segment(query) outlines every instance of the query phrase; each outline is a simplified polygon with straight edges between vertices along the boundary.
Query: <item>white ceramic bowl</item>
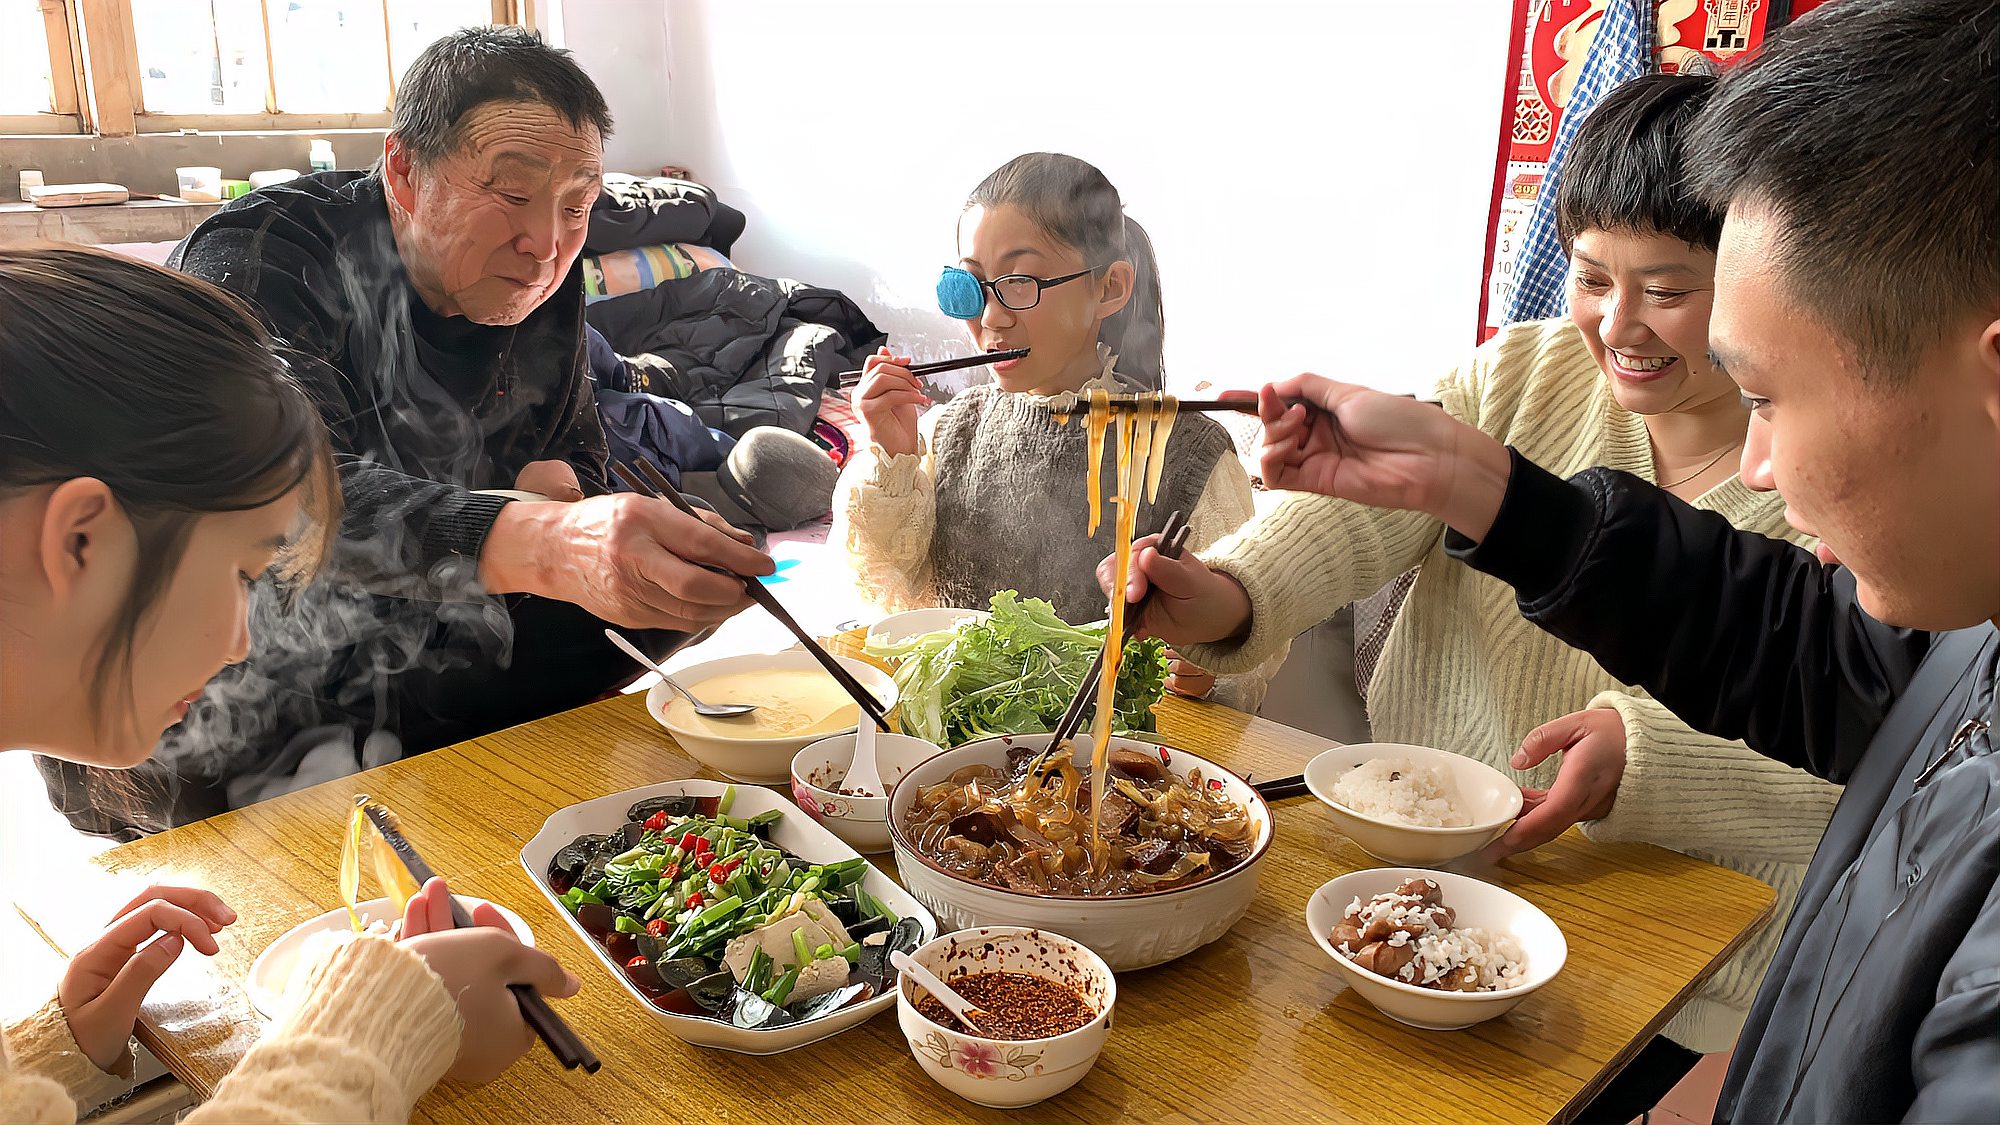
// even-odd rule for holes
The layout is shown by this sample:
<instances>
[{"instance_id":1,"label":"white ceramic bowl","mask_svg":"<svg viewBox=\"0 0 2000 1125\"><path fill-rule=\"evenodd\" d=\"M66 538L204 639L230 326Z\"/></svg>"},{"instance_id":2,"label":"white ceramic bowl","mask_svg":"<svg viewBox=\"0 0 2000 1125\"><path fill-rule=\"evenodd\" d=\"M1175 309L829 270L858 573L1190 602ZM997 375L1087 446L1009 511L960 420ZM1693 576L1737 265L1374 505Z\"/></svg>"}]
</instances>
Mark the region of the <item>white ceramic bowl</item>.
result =
<instances>
[{"instance_id":1,"label":"white ceramic bowl","mask_svg":"<svg viewBox=\"0 0 2000 1125\"><path fill-rule=\"evenodd\" d=\"M921 635L953 627L962 622L989 620L991 615L987 610L963 608L929 608L906 611L888 616L868 628L867 643L877 645L899 643Z\"/></svg>"},{"instance_id":2,"label":"white ceramic bowl","mask_svg":"<svg viewBox=\"0 0 2000 1125\"><path fill-rule=\"evenodd\" d=\"M852 762L857 735L850 733L832 736L807 745L793 759L791 767L791 791L798 806L851 847L862 853L878 853L890 850L886 796L855 796L837 791ZM891 790L902 775L919 762L941 751L935 744L910 736L878 731L875 742L877 770L885 790Z\"/></svg>"},{"instance_id":3,"label":"white ceramic bowl","mask_svg":"<svg viewBox=\"0 0 2000 1125\"><path fill-rule=\"evenodd\" d=\"M282 997L298 969L301 955L310 956L321 934L344 934L352 931L346 908L337 908L297 925L275 940L260 953L253 963L245 980L246 991L253 1005L265 1016L275 1018L280 1014ZM356 908L365 928L379 922L384 927L395 925L401 918L401 913L387 897L357 903ZM535 944L532 930L520 916L505 906L493 903L523 943L531 947ZM453 896L469 912L477 905L487 904L487 900L461 895Z\"/></svg>"},{"instance_id":4,"label":"white ceramic bowl","mask_svg":"<svg viewBox=\"0 0 2000 1125\"><path fill-rule=\"evenodd\" d=\"M950 985L954 977L977 972L1011 972L1055 980L1074 988L1097 1010L1096 1018L1081 1028L1059 1036L1028 1040L997 1040L968 1035L930 1020L914 1007L918 987L908 976L900 979L897 998L898 1022L916 1059L928 1075L946 1089L977 1104L997 1108L1018 1108L1038 1103L1075 1085L1094 1065L1109 1033L1117 986L1109 966L1087 947L1059 934L1022 927L1002 926L959 931L941 936L912 953L914 959Z\"/></svg>"},{"instance_id":5,"label":"white ceramic bowl","mask_svg":"<svg viewBox=\"0 0 2000 1125\"><path fill-rule=\"evenodd\" d=\"M1333 748L1316 756L1303 772L1308 788L1325 804L1339 828L1367 853L1388 863L1418 866L1441 864L1474 852L1501 836L1521 812L1522 798L1519 786L1505 774L1471 758L1442 750L1410 744L1362 743ZM1350 769L1377 758L1399 758L1442 770L1450 783L1454 805L1472 821L1469 825L1456 827L1421 827L1364 815L1336 801L1332 795L1334 783Z\"/></svg>"},{"instance_id":6,"label":"white ceramic bowl","mask_svg":"<svg viewBox=\"0 0 2000 1125\"><path fill-rule=\"evenodd\" d=\"M1383 868L1354 872L1324 883L1307 902L1306 924L1315 941L1330 957L1355 991L1383 1014L1401 1023L1427 1030L1458 1030L1501 1016L1556 976L1566 961L1567 943L1560 929L1543 911L1513 893L1477 879L1449 872L1410 868ZM1409 878L1429 878L1441 887L1443 904L1455 911L1457 927L1476 927L1513 936L1522 948L1527 970L1527 980L1513 988L1483 993L1459 993L1427 989L1386 978L1360 967L1336 951L1330 937L1352 901L1390 891Z\"/></svg>"},{"instance_id":7,"label":"white ceramic bowl","mask_svg":"<svg viewBox=\"0 0 2000 1125\"><path fill-rule=\"evenodd\" d=\"M575 804L554 812L522 850L520 860L533 882L638 1009L648 1014L668 1032L689 1043L755 1055L775 1054L816 1042L864 1022L896 1002L888 992L851 1005L828 1016L775 1029L741 1029L721 1021L661 1011L633 986L608 950L584 930L547 881L548 867L556 852L583 834L601 834L621 829L629 806L651 797L673 794L721 796L730 786L701 778L662 782ZM831 863L854 858L858 854L771 789L737 785L729 815L747 818L775 809L786 813L767 834L770 842L810 862ZM924 906L871 864L861 886L901 918L918 918L927 940L937 933L936 921Z\"/></svg>"},{"instance_id":8,"label":"white ceramic bowl","mask_svg":"<svg viewBox=\"0 0 2000 1125\"><path fill-rule=\"evenodd\" d=\"M1199 767L1205 781L1220 781L1229 797L1247 808L1256 830L1250 858L1220 875L1188 886L1115 897L1091 897L1028 893L965 880L918 853L902 825L919 787L939 782L963 767L982 764L1005 768L1009 746L1046 747L1048 734L997 737L968 743L931 757L907 772L890 797L891 831L899 874L911 893L931 909L945 926L963 929L995 925L1026 925L1067 935L1087 945L1118 972L1169 962L1221 937L1249 909L1272 838L1273 823L1268 804L1243 779L1205 759L1182 750L1115 736L1112 746L1167 756L1168 768L1179 775ZM1087 766L1088 756L1079 750L1078 763Z\"/></svg>"},{"instance_id":9,"label":"white ceramic bowl","mask_svg":"<svg viewBox=\"0 0 2000 1125\"><path fill-rule=\"evenodd\" d=\"M758 784L783 784L788 781L790 762L799 749L827 734L724 738L675 725L666 718L666 707L678 696L663 683L656 683L647 693L646 706L653 719L670 732L678 745L703 764L733 779ZM727 674L761 670L806 669L821 670L812 655L796 649L774 654L754 654L725 658L698 664L674 673L675 680L709 703L728 702L703 696L701 685L705 680ZM893 678L878 666L836 655L835 659L883 704L885 711L895 707L898 694Z\"/></svg>"}]
</instances>

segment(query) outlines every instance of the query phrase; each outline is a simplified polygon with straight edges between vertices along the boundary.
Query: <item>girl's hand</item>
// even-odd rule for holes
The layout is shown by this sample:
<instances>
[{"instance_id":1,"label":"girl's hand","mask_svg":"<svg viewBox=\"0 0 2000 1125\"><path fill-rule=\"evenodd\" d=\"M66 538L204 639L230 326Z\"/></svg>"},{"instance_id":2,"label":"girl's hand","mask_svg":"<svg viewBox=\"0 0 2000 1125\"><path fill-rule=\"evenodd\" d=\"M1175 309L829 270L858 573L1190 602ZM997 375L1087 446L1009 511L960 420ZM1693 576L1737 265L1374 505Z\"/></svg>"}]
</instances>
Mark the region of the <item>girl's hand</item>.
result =
<instances>
[{"instance_id":1,"label":"girl's hand","mask_svg":"<svg viewBox=\"0 0 2000 1125\"><path fill-rule=\"evenodd\" d=\"M1512 467L1505 445L1432 405L1306 374L1265 386L1258 394L1259 411L1265 427L1260 469L1267 486L1277 489L1314 492L1377 507L1427 512L1474 540L1484 539L1499 508Z\"/></svg>"},{"instance_id":2,"label":"girl's hand","mask_svg":"<svg viewBox=\"0 0 2000 1125\"><path fill-rule=\"evenodd\" d=\"M1483 855L1490 862L1552 841L1576 823L1608 816L1615 802L1626 761L1626 736L1623 718L1615 709L1599 708L1572 713L1532 730L1510 762L1515 769L1530 769L1559 751L1564 753L1555 782L1547 791L1523 787L1523 813L1499 840L1488 846Z\"/></svg>"},{"instance_id":3,"label":"girl's hand","mask_svg":"<svg viewBox=\"0 0 2000 1125\"><path fill-rule=\"evenodd\" d=\"M909 371L910 357L892 356L888 348L884 347L865 361L863 378L857 390L855 403L870 440L888 455L921 453L921 441L917 422L918 414L932 402L917 379Z\"/></svg>"},{"instance_id":4,"label":"girl's hand","mask_svg":"<svg viewBox=\"0 0 2000 1125\"><path fill-rule=\"evenodd\" d=\"M96 1066L108 1072L123 1059L147 993L190 943L205 955L214 956L220 949L213 935L237 919L236 913L211 892L190 888L155 885L125 905L102 937L77 953L69 963L58 987L58 1000L77 1044Z\"/></svg>"},{"instance_id":5,"label":"girl's hand","mask_svg":"<svg viewBox=\"0 0 2000 1125\"><path fill-rule=\"evenodd\" d=\"M1176 694L1197 699L1205 699L1215 688L1218 679L1213 673L1185 659L1177 652L1169 649L1166 654L1170 662L1170 672L1165 687Z\"/></svg>"},{"instance_id":6,"label":"girl's hand","mask_svg":"<svg viewBox=\"0 0 2000 1125\"><path fill-rule=\"evenodd\" d=\"M581 983L547 954L522 944L497 909L485 902L472 909L473 929L453 929L448 888L442 878L432 878L407 904L400 938L423 957L457 1003L463 1026L458 1055L446 1078L472 1083L489 1082L535 1044L535 1035L523 1019L509 984L529 984L551 998L566 998L577 993Z\"/></svg>"},{"instance_id":7,"label":"girl's hand","mask_svg":"<svg viewBox=\"0 0 2000 1125\"><path fill-rule=\"evenodd\" d=\"M1252 609L1247 592L1234 577L1210 569L1192 554L1184 552L1178 559L1169 559L1157 551L1157 534L1135 540L1125 596L1128 603L1136 602L1150 590L1155 593L1135 626L1140 635L1157 636L1173 644L1191 644L1219 641L1242 635L1250 628ZM1109 556L1098 565L1099 586L1110 593L1115 556Z\"/></svg>"}]
</instances>

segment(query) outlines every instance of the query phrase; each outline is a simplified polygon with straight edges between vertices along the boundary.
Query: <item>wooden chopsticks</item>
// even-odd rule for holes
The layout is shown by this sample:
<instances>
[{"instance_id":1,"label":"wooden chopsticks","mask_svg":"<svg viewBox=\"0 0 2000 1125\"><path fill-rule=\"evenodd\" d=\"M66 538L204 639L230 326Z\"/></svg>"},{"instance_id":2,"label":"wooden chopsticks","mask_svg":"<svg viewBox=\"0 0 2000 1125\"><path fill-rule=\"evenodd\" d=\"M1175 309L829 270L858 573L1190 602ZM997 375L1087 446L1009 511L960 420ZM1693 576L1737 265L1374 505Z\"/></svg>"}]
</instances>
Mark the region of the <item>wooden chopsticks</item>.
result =
<instances>
[{"instance_id":1,"label":"wooden chopsticks","mask_svg":"<svg viewBox=\"0 0 2000 1125\"><path fill-rule=\"evenodd\" d=\"M523 1018L566 1069L581 1068L592 1075L601 1068L601 1061L534 987L524 984L511 984L507 987L515 995ZM434 870L424 861L401 831L396 815L384 806L364 794L356 796L356 804L360 806L377 832L396 854L412 878L421 886L435 876ZM470 928L476 924L455 896L447 896L455 927Z\"/></svg>"},{"instance_id":2,"label":"wooden chopsticks","mask_svg":"<svg viewBox=\"0 0 2000 1125\"><path fill-rule=\"evenodd\" d=\"M883 730L891 730L884 707L850 672L828 653L797 622L758 579L704 564L694 564L714 572L738 578L752 598L785 626L814 658L855 701L862 711ZM619 462L612 462L612 470L631 488L642 495L667 500L688 515L700 518L693 507L665 475L649 459L642 456L636 460L637 471Z\"/></svg>"},{"instance_id":3,"label":"wooden chopsticks","mask_svg":"<svg viewBox=\"0 0 2000 1125\"><path fill-rule=\"evenodd\" d=\"M1080 728L1083 713L1092 700L1110 645L1123 643L1136 630L1138 619L1152 594L1151 588L1138 602L1128 603L1123 637L1113 638L1108 629L1104 647L1100 649L1085 673L1076 696L1058 721L1049 744L1051 748L1074 738ZM1156 548L1160 554L1169 559L1179 558L1191 530L1183 513L1176 510L1169 515Z\"/></svg>"}]
</instances>

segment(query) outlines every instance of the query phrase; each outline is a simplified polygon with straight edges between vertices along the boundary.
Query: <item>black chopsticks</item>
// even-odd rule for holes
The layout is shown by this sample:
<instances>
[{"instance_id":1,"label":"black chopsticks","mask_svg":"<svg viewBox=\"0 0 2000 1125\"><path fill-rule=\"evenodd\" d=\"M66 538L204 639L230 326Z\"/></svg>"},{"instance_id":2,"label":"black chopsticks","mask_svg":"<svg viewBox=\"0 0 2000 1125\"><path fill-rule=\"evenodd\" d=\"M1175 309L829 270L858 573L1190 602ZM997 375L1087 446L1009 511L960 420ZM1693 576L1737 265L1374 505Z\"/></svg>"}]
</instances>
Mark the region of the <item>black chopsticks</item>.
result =
<instances>
[{"instance_id":1,"label":"black chopsticks","mask_svg":"<svg viewBox=\"0 0 2000 1125\"><path fill-rule=\"evenodd\" d=\"M1243 400L1176 400L1176 411L1205 413L1232 412L1256 415L1259 411L1257 399ZM1109 395L1108 400L1112 410L1131 410L1146 402L1161 402L1153 395ZM1088 404L1088 398L1079 396L1077 412L1081 412Z\"/></svg>"},{"instance_id":2,"label":"black chopsticks","mask_svg":"<svg viewBox=\"0 0 2000 1125\"><path fill-rule=\"evenodd\" d=\"M1029 347L977 354L940 361L912 365L908 369L912 376L920 377L1027 357L1030 351ZM857 384L864 374L860 369L838 373L835 385L844 389Z\"/></svg>"},{"instance_id":3,"label":"black chopsticks","mask_svg":"<svg viewBox=\"0 0 2000 1125\"><path fill-rule=\"evenodd\" d=\"M1304 794L1309 791L1302 773L1251 784L1253 788L1268 801L1292 797Z\"/></svg>"},{"instance_id":4,"label":"black chopsticks","mask_svg":"<svg viewBox=\"0 0 2000 1125\"><path fill-rule=\"evenodd\" d=\"M523 1018L566 1069L581 1068L592 1075L601 1068L601 1061L534 987L524 984L511 984L507 986L515 996ZM424 861L401 831L395 814L363 793L354 798L377 832L396 854L412 878L420 887L436 876L434 870ZM470 928L475 923L455 896L447 896L455 927Z\"/></svg>"},{"instance_id":5,"label":"black chopsticks","mask_svg":"<svg viewBox=\"0 0 2000 1125\"><path fill-rule=\"evenodd\" d=\"M1052 748L1075 737L1080 727L1083 713L1092 700L1110 644L1120 644L1136 630L1138 619L1152 593L1151 588L1138 602L1128 603L1123 637L1113 639L1107 627L1105 646L1100 649L1084 675L1077 694L1058 721L1048 745ZM1176 510L1169 515L1156 548L1167 559L1177 559L1185 546L1190 530L1183 512Z\"/></svg>"},{"instance_id":6,"label":"black chopsticks","mask_svg":"<svg viewBox=\"0 0 2000 1125\"><path fill-rule=\"evenodd\" d=\"M741 580L751 597L789 630L813 657L855 701L862 711L882 730L891 730L884 707L850 672L828 653L797 622L758 579L704 564L695 564L717 573L728 574ZM637 472L619 462L613 462L611 468L627 485L640 494L669 501L686 514L700 518L693 507L665 475L649 459L642 456L635 461Z\"/></svg>"}]
</instances>

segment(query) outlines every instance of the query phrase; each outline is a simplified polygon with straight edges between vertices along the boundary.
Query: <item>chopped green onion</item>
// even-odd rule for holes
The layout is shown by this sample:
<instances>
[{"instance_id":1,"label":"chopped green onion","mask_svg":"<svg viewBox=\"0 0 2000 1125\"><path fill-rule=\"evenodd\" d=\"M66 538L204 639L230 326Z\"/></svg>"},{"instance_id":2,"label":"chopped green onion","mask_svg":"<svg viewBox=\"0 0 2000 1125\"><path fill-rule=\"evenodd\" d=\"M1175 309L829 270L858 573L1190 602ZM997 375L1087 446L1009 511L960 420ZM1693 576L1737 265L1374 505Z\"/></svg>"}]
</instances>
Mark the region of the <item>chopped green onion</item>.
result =
<instances>
[{"instance_id":1,"label":"chopped green onion","mask_svg":"<svg viewBox=\"0 0 2000 1125\"><path fill-rule=\"evenodd\" d=\"M731 784L726 786L724 794L719 798L717 809L718 815L726 815L732 806L736 793L735 785Z\"/></svg>"},{"instance_id":2,"label":"chopped green onion","mask_svg":"<svg viewBox=\"0 0 2000 1125\"><path fill-rule=\"evenodd\" d=\"M644 925L629 916L621 914L616 917L613 928L618 932L630 934L642 934L646 932Z\"/></svg>"},{"instance_id":3,"label":"chopped green onion","mask_svg":"<svg viewBox=\"0 0 2000 1125\"><path fill-rule=\"evenodd\" d=\"M861 945L857 942L853 942L837 952L851 965L857 963L861 950Z\"/></svg>"},{"instance_id":4,"label":"chopped green onion","mask_svg":"<svg viewBox=\"0 0 2000 1125\"><path fill-rule=\"evenodd\" d=\"M793 929L791 936L793 949L796 959L795 964L802 969L813 960L802 925Z\"/></svg>"},{"instance_id":5,"label":"chopped green onion","mask_svg":"<svg viewBox=\"0 0 2000 1125\"><path fill-rule=\"evenodd\" d=\"M773 1004L782 1005L791 993L802 970L799 966L790 969L768 990L761 994L764 999Z\"/></svg>"}]
</instances>

